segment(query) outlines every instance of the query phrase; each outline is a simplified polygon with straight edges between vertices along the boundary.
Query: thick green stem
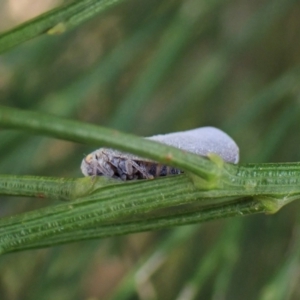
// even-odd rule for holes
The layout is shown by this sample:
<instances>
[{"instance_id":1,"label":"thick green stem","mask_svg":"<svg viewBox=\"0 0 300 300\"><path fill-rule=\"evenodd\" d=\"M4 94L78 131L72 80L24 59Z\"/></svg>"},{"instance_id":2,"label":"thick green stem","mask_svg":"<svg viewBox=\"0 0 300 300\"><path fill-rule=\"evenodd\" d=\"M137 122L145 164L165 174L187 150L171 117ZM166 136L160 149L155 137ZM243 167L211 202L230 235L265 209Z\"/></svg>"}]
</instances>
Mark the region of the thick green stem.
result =
<instances>
[{"instance_id":1,"label":"thick green stem","mask_svg":"<svg viewBox=\"0 0 300 300\"><path fill-rule=\"evenodd\" d=\"M205 208L200 211L193 212L166 217L150 218L143 221L135 221L127 223L114 224L110 225L96 225L91 228L84 228L75 232L68 232L56 235L49 238L39 240L35 242L23 245L19 247L8 248L3 252L12 252L27 249L31 249L52 246L66 243L86 240L103 238L120 235L167 228L177 226L206 222L212 220L223 218L239 216L243 216L260 213L267 212L264 205L260 202L248 199L243 199L240 201L223 205L222 210L220 208L216 207Z\"/></svg>"},{"instance_id":2,"label":"thick green stem","mask_svg":"<svg viewBox=\"0 0 300 300\"><path fill-rule=\"evenodd\" d=\"M205 221L217 218L265 212L269 213L274 212L287 203L298 198L300 194L300 185L296 184L300 173L300 164L280 164L277 169L275 164L268 165L264 164L257 165L231 166L224 165L223 172L218 182L219 186L212 189L204 189L194 184L195 176L191 180L188 175L173 176L151 180L132 181L124 183L109 179L105 185L104 177L66 180L56 180L52 178L41 178L27 177L18 182L25 182L25 189L23 184L10 187L20 187L25 196L29 194L27 186L34 189L33 196L38 188L43 192L56 196L62 195L69 200L73 198L79 199L68 203L42 209L1 220L0 245L3 253L18 250L23 248L42 247L52 243L57 244L80 240L156 229ZM43 185L37 184L38 180L43 180ZM10 177L9 182L17 178ZM70 193L70 182L73 187Z\"/></svg>"}]
</instances>

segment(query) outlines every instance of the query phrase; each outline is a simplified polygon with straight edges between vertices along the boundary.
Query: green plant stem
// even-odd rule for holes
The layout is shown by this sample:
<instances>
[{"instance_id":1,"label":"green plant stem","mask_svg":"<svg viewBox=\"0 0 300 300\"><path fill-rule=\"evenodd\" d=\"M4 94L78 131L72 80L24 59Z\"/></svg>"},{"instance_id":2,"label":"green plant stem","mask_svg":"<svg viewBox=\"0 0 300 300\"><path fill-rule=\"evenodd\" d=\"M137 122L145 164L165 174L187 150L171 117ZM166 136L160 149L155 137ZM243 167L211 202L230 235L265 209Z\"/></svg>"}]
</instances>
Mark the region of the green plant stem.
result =
<instances>
[{"instance_id":1,"label":"green plant stem","mask_svg":"<svg viewBox=\"0 0 300 300\"><path fill-rule=\"evenodd\" d=\"M210 200L229 197L249 197L249 196L274 198L278 202L283 201L286 205L291 198L297 198L300 193L300 163L275 163L261 164L246 164L237 166L225 165L222 174L220 171L219 185L211 188L205 188L199 189L196 177L188 175L162 177L155 180L144 180L125 182L104 177L64 178L29 176L7 175L0 175L0 195L28 196L40 198L46 198L64 200L73 200L88 196L99 197L95 192L109 188L119 188L126 186L126 191L122 193L136 193L136 190L130 190L137 185L141 190L145 187L154 190L157 188L161 188L161 184L171 184L180 185L180 189L185 192L197 192L201 193L201 198Z\"/></svg>"},{"instance_id":2,"label":"green plant stem","mask_svg":"<svg viewBox=\"0 0 300 300\"><path fill-rule=\"evenodd\" d=\"M176 211L173 215L167 210L157 218L154 212L162 208L171 208L180 204L187 204L201 201L201 191L197 190L186 176L173 176L158 180L127 183L117 186L110 186L104 189L100 189L77 201L46 208L1 220L0 241L0 248L3 253L13 251L22 247L41 247L49 243L63 243L77 240L104 237L148 230L152 230L204 221L222 217L255 213L265 211L263 203L249 200L225 204L226 205L205 208L184 212Z\"/></svg>"},{"instance_id":3,"label":"green plant stem","mask_svg":"<svg viewBox=\"0 0 300 300\"><path fill-rule=\"evenodd\" d=\"M29 131L36 134L40 134L71 141L93 145L100 147L106 146L136 154L142 157L150 158L159 162L193 172L197 175L207 179L214 178L219 171L217 165L209 160L194 154L188 154L178 149L155 142L139 138L132 135L122 133L118 131L84 123L73 121L39 112L27 111L0 106L0 125L6 128L10 128Z\"/></svg>"},{"instance_id":4,"label":"green plant stem","mask_svg":"<svg viewBox=\"0 0 300 300\"><path fill-rule=\"evenodd\" d=\"M56 200L65 200L70 201L81 197L87 194L92 190L103 187L107 187L111 184L115 185L122 182L116 181L106 177L101 177L94 181L91 181L90 178L62 178L48 177L28 176L6 175L1 174L0 177L0 195L19 196L39 198L43 199L46 198Z\"/></svg>"},{"instance_id":5,"label":"green plant stem","mask_svg":"<svg viewBox=\"0 0 300 300\"><path fill-rule=\"evenodd\" d=\"M157 143L93 125L68 120L50 115L4 107L0 107L0 125L6 128L20 129L59 138L85 143L112 147L148 157L160 162L179 167L186 171L184 175L163 177L152 180L141 180L124 182L104 177L89 177L74 179L4 175L0 175L0 194L39 197L54 199L68 200L68 202L25 213L0 220L0 254L24 249L36 248L86 239L98 238L207 221L218 218L259 213L274 213L288 203L299 198L300 192L300 163L231 165L225 163L218 157L212 156L208 159Z\"/></svg>"},{"instance_id":6,"label":"green plant stem","mask_svg":"<svg viewBox=\"0 0 300 300\"><path fill-rule=\"evenodd\" d=\"M3 253L8 252L12 252L26 249L30 249L46 247L68 243L86 240L103 238L128 234L147 231L164 229L172 227L200 223L218 219L239 216L244 216L252 214L262 213L267 211L263 203L248 199L242 199L239 201L227 204L222 206L222 210L220 207L214 207L204 208L199 211L180 214L168 217L150 218L144 218L144 221L138 220L140 221L127 222L109 225L96 225L91 228L84 228L80 230L58 234L52 237L47 236L45 239L41 239L35 242L25 243L20 246L6 247L2 248Z\"/></svg>"},{"instance_id":7,"label":"green plant stem","mask_svg":"<svg viewBox=\"0 0 300 300\"><path fill-rule=\"evenodd\" d=\"M104 177L76 179L72 181L73 192L69 198L78 200L7 218L3 218L0 222L0 248L3 253L28 248L41 247L86 239L97 238L169 227L207 221L212 219L257 213L271 213L293 200L299 198L300 192L299 178L300 174L300 164L280 164L267 165L262 164L258 165L248 165L232 167L223 174L225 178L216 189L198 189L191 178L187 175L173 176L151 180L124 182L109 180L107 186L103 181ZM68 190L63 187L62 181L44 178L38 178L45 183L42 188L54 195L60 195L61 191ZM27 186L36 184L37 177L26 177ZM28 190L24 188L24 194L28 196ZM69 187L70 182L66 180L66 187ZM57 193L53 192L57 184ZM20 185L10 186L14 188ZM87 186L86 190L81 186ZM1 180L5 180L5 175ZM10 182L14 178L9 178ZM5 194L9 193L6 189ZM28 184L31 178L32 182Z\"/></svg>"},{"instance_id":8,"label":"green plant stem","mask_svg":"<svg viewBox=\"0 0 300 300\"><path fill-rule=\"evenodd\" d=\"M124 0L79 0L67 5L64 5L50 11L24 23L17 27L0 35L0 54L21 43L43 34L59 34L64 32L64 31L74 27L91 18L97 14L118 3L122 2Z\"/></svg>"}]
</instances>

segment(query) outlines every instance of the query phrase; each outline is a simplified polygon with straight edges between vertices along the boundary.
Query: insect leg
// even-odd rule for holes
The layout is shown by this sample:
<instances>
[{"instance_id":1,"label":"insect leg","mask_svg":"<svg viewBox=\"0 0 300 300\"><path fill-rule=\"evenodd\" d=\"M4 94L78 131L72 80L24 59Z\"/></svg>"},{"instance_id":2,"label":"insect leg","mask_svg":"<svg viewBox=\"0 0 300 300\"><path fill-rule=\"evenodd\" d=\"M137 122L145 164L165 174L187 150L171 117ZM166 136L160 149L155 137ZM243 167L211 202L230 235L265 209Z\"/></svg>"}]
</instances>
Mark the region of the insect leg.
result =
<instances>
[{"instance_id":1,"label":"insect leg","mask_svg":"<svg viewBox=\"0 0 300 300\"><path fill-rule=\"evenodd\" d=\"M132 167L133 167L142 174L143 178L148 179L152 179L155 177L149 173L144 165L140 165L133 160L127 160L125 163L126 170L127 168L132 169Z\"/></svg>"},{"instance_id":2,"label":"insect leg","mask_svg":"<svg viewBox=\"0 0 300 300\"><path fill-rule=\"evenodd\" d=\"M119 175L122 180L130 179L139 178L153 179L153 177L147 170L145 166L140 166L138 163L131 159L113 159L111 162L116 168ZM138 171L141 175L141 177L138 173L137 175Z\"/></svg>"},{"instance_id":3,"label":"insect leg","mask_svg":"<svg viewBox=\"0 0 300 300\"><path fill-rule=\"evenodd\" d=\"M96 174L94 175L102 175L110 177L113 177L114 175L114 171L111 165L108 163L104 161L103 161L97 165L96 170Z\"/></svg>"},{"instance_id":4,"label":"insect leg","mask_svg":"<svg viewBox=\"0 0 300 300\"><path fill-rule=\"evenodd\" d=\"M142 161L140 166L135 160L130 157L126 157L114 156L114 155L110 153L106 153L107 158L107 162L111 165L111 170L113 166L115 169L115 175L123 180L129 179L129 180L138 178L153 179L153 177L148 171L145 165L144 165Z\"/></svg>"}]
</instances>

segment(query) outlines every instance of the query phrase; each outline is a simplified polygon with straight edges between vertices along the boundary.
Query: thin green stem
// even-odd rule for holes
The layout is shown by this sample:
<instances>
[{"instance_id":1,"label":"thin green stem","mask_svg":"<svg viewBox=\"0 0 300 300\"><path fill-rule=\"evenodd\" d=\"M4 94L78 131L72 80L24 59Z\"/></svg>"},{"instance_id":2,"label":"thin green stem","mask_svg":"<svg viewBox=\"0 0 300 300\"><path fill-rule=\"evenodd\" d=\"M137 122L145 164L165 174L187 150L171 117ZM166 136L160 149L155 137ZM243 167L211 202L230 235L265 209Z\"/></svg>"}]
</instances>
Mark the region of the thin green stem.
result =
<instances>
[{"instance_id":1,"label":"thin green stem","mask_svg":"<svg viewBox=\"0 0 300 300\"><path fill-rule=\"evenodd\" d=\"M19 196L24 197L46 198L56 200L74 200L86 195L92 191L99 188L108 186L112 184L115 185L122 182L116 181L106 177L100 177L95 180L90 180L90 178L63 178L47 177L29 176L7 175L2 174L0 177L0 195Z\"/></svg>"},{"instance_id":2,"label":"thin green stem","mask_svg":"<svg viewBox=\"0 0 300 300\"><path fill-rule=\"evenodd\" d=\"M121 2L124 0L79 0L67 5L64 5L50 11L24 23L17 27L0 35L0 53L4 52L13 47L40 35L47 34L59 34L69 29L74 27L91 18L97 14L104 11L113 5Z\"/></svg>"},{"instance_id":3,"label":"thin green stem","mask_svg":"<svg viewBox=\"0 0 300 300\"><path fill-rule=\"evenodd\" d=\"M40 134L71 141L93 145L100 147L106 146L136 154L142 157L150 158L156 161L192 172L206 179L210 179L216 176L219 171L215 163L197 155L184 152L176 148L168 146L152 141L139 138L134 136L98 126L88 124L70 120L54 116L39 112L27 111L0 106L0 124L4 127L29 131L36 134Z\"/></svg>"}]
</instances>

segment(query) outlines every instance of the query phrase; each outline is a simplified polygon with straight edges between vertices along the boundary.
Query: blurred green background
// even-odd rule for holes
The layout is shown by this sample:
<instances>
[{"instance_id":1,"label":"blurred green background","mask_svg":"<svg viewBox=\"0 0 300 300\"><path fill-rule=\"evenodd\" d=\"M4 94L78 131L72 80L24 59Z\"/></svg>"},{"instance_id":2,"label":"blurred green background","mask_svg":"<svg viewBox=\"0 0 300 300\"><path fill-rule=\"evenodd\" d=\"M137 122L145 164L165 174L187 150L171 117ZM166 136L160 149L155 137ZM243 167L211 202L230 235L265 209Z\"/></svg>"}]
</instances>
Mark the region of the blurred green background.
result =
<instances>
[{"instance_id":1,"label":"blurred green background","mask_svg":"<svg viewBox=\"0 0 300 300\"><path fill-rule=\"evenodd\" d=\"M40 37L15 48L0 56L0 100L3 105L46 112L143 136L189 129L209 125L221 128L234 138L241 150L241 162L277 162L300 161L299 143L300 49L300 2L288 0L257 1L235 0L231 1L211 0L127 0L105 13L62 35ZM300 299L300 259L299 204L294 202L275 215L267 216L263 215L223 220L157 232L150 232L5 255L0 258L0 300L29 299L215 299ZM12 131L0 130L0 173L69 177L82 177L79 168L82 158L94 148ZM63 3L57 0L38 1L30 0L0 0L0 33ZM49 205L53 201L1 197L0 216L7 216Z\"/></svg>"}]
</instances>

